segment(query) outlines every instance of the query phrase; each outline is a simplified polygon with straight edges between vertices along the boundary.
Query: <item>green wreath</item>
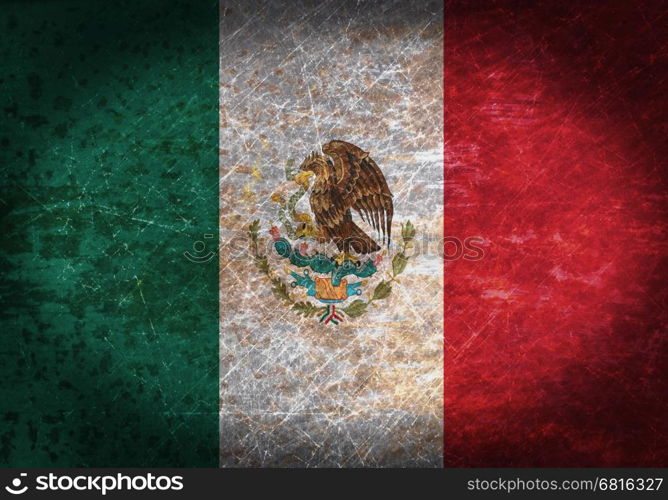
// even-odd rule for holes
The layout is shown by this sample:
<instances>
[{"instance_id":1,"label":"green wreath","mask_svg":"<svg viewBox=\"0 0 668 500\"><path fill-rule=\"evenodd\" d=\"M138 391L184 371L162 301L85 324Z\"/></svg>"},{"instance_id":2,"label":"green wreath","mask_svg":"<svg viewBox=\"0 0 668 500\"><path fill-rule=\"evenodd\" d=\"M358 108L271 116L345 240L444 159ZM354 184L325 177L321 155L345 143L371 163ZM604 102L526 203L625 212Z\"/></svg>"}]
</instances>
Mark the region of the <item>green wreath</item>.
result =
<instances>
[{"instance_id":1,"label":"green wreath","mask_svg":"<svg viewBox=\"0 0 668 500\"><path fill-rule=\"evenodd\" d=\"M290 295L286 283L271 270L267 257L260 252L258 243L259 239L260 221L255 219L249 226L248 234L250 241L251 252L256 266L270 281L272 285L271 289L275 297L300 315L309 318L317 314L327 313L327 306L317 306L307 301L296 301ZM402 226L401 235L402 239L401 250L392 258L392 270L388 274L388 279L377 284L370 299L366 301L359 299L355 300L349 305L338 310L353 318L363 316L374 302L385 299L391 295L393 282L398 282L397 278L405 269L410 259L406 252L411 247L416 234L415 228L409 220Z\"/></svg>"}]
</instances>

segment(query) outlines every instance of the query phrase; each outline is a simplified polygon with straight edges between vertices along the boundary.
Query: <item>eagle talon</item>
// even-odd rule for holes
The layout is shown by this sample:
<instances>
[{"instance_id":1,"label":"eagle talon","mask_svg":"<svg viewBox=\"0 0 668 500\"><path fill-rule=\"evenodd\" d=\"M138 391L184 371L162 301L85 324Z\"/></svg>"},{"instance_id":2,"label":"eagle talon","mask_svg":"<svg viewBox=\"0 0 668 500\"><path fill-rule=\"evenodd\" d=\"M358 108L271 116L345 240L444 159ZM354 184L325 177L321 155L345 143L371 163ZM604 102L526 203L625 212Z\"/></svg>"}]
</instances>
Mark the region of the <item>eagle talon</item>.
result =
<instances>
[{"instance_id":1,"label":"eagle talon","mask_svg":"<svg viewBox=\"0 0 668 500\"><path fill-rule=\"evenodd\" d=\"M337 265L340 266L347 260L353 263L358 263L359 261L360 260L356 257L346 252L342 252L342 253L337 254L333 257Z\"/></svg>"},{"instance_id":2,"label":"eagle talon","mask_svg":"<svg viewBox=\"0 0 668 500\"><path fill-rule=\"evenodd\" d=\"M297 224L295 235L296 238L311 238L318 239L322 237L320 230L316 228L310 215L305 213L296 213L294 219Z\"/></svg>"}]
</instances>

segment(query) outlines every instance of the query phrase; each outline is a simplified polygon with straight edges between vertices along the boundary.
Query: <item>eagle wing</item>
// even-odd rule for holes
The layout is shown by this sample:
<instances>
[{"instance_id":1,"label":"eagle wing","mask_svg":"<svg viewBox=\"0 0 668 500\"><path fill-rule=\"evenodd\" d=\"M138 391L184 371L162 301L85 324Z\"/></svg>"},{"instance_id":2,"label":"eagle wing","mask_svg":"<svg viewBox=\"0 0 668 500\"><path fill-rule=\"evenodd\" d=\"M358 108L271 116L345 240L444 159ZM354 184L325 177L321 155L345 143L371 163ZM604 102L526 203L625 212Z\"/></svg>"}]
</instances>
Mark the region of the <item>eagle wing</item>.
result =
<instances>
[{"instance_id":1,"label":"eagle wing","mask_svg":"<svg viewBox=\"0 0 668 500\"><path fill-rule=\"evenodd\" d=\"M346 155L344 168L347 174L340 180L338 187L345 206L350 207L357 211L361 217L382 235L383 240L389 244L391 237L391 226L393 215L393 196L389 189L386 179L377 164L365 153L359 156L349 151Z\"/></svg>"},{"instance_id":2,"label":"eagle wing","mask_svg":"<svg viewBox=\"0 0 668 500\"><path fill-rule=\"evenodd\" d=\"M351 209L357 211L363 220L371 225L389 244L391 237L391 226L393 214L392 194L389 189L385 178L375 161L369 157L368 153L354 145L343 141L333 141L323 146L323 152L330 155L334 161L327 161L324 166L325 170L318 174L310 197L311 207L318 225L321 229L325 238L335 241L341 249L351 248L360 253L370 253L379 249L378 244L353 222Z\"/></svg>"},{"instance_id":3,"label":"eagle wing","mask_svg":"<svg viewBox=\"0 0 668 500\"><path fill-rule=\"evenodd\" d=\"M316 222L323 232L325 237L329 239L336 237L338 232L338 228L343 224L346 214L350 211L348 207L344 205L344 201L337 191L336 186L329 185L325 188L320 188L315 187L311 195L310 200L311 208L316 220Z\"/></svg>"},{"instance_id":4,"label":"eagle wing","mask_svg":"<svg viewBox=\"0 0 668 500\"><path fill-rule=\"evenodd\" d=\"M380 250L379 245L361 229L355 224L352 218L351 207L336 186L330 185L327 189L319 190L314 189L311 195L311 207L318 225L325 239L333 241L341 251L347 252L351 249L361 254L366 254Z\"/></svg>"}]
</instances>

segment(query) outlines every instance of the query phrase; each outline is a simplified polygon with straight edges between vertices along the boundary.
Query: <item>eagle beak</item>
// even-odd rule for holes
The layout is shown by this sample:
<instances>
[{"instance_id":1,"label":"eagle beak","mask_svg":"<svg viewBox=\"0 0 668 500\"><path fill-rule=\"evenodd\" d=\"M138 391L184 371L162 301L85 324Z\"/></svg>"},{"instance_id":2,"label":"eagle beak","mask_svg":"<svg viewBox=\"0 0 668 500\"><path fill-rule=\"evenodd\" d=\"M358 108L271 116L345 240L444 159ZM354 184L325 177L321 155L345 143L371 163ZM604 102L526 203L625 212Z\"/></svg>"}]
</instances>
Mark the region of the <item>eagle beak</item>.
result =
<instances>
[{"instance_id":1,"label":"eagle beak","mask_svg":"<svg viewBox=\"0 0 668 500\"><path fill-rule=\"evenodd\" d=\"M295 175L294 180L294 181L305 189L308 189L309 183L309 179L315 174L311 171L300 171Z\"/></svg>"}]
</instances>

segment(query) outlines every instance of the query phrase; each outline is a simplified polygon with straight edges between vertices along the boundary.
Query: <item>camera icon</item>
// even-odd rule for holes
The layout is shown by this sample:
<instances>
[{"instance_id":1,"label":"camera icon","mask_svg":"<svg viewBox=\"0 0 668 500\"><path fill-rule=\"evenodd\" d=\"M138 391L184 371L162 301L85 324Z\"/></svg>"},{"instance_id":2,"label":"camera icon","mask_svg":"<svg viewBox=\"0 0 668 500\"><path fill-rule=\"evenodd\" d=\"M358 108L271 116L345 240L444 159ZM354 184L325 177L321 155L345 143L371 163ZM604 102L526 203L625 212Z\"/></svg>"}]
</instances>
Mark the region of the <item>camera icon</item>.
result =
<instances>
[{"instance_id":1,"label":"camera icon","mask_svg":"<svg viewBox=\"0 0 668 500\"><path fill-rule=\"evenodd\" d=\"M200 264L208 262L215 256L215 252L210 251L205 253L206 247L206 242L199 240L193 243L193 248L194 254L189 251L185 251L183 254L185 258L194 263ZM204 239L213 239L215 235L211 234L203 234Z\"/></svg>"},{"instance_id":2,"label":"camera icon","mask_svg":"<svg viewBox=\"0 0 668 500\"><path fill-rule=\"evenodd\" d=\"M22 483L22 478L26 477L28 473L20 473L19 477L13 479L10 486L5 486L6 491L14 495L19 495L24 493L28 490L28 486L21 487Z\"/></svg>"}]
</instances>

